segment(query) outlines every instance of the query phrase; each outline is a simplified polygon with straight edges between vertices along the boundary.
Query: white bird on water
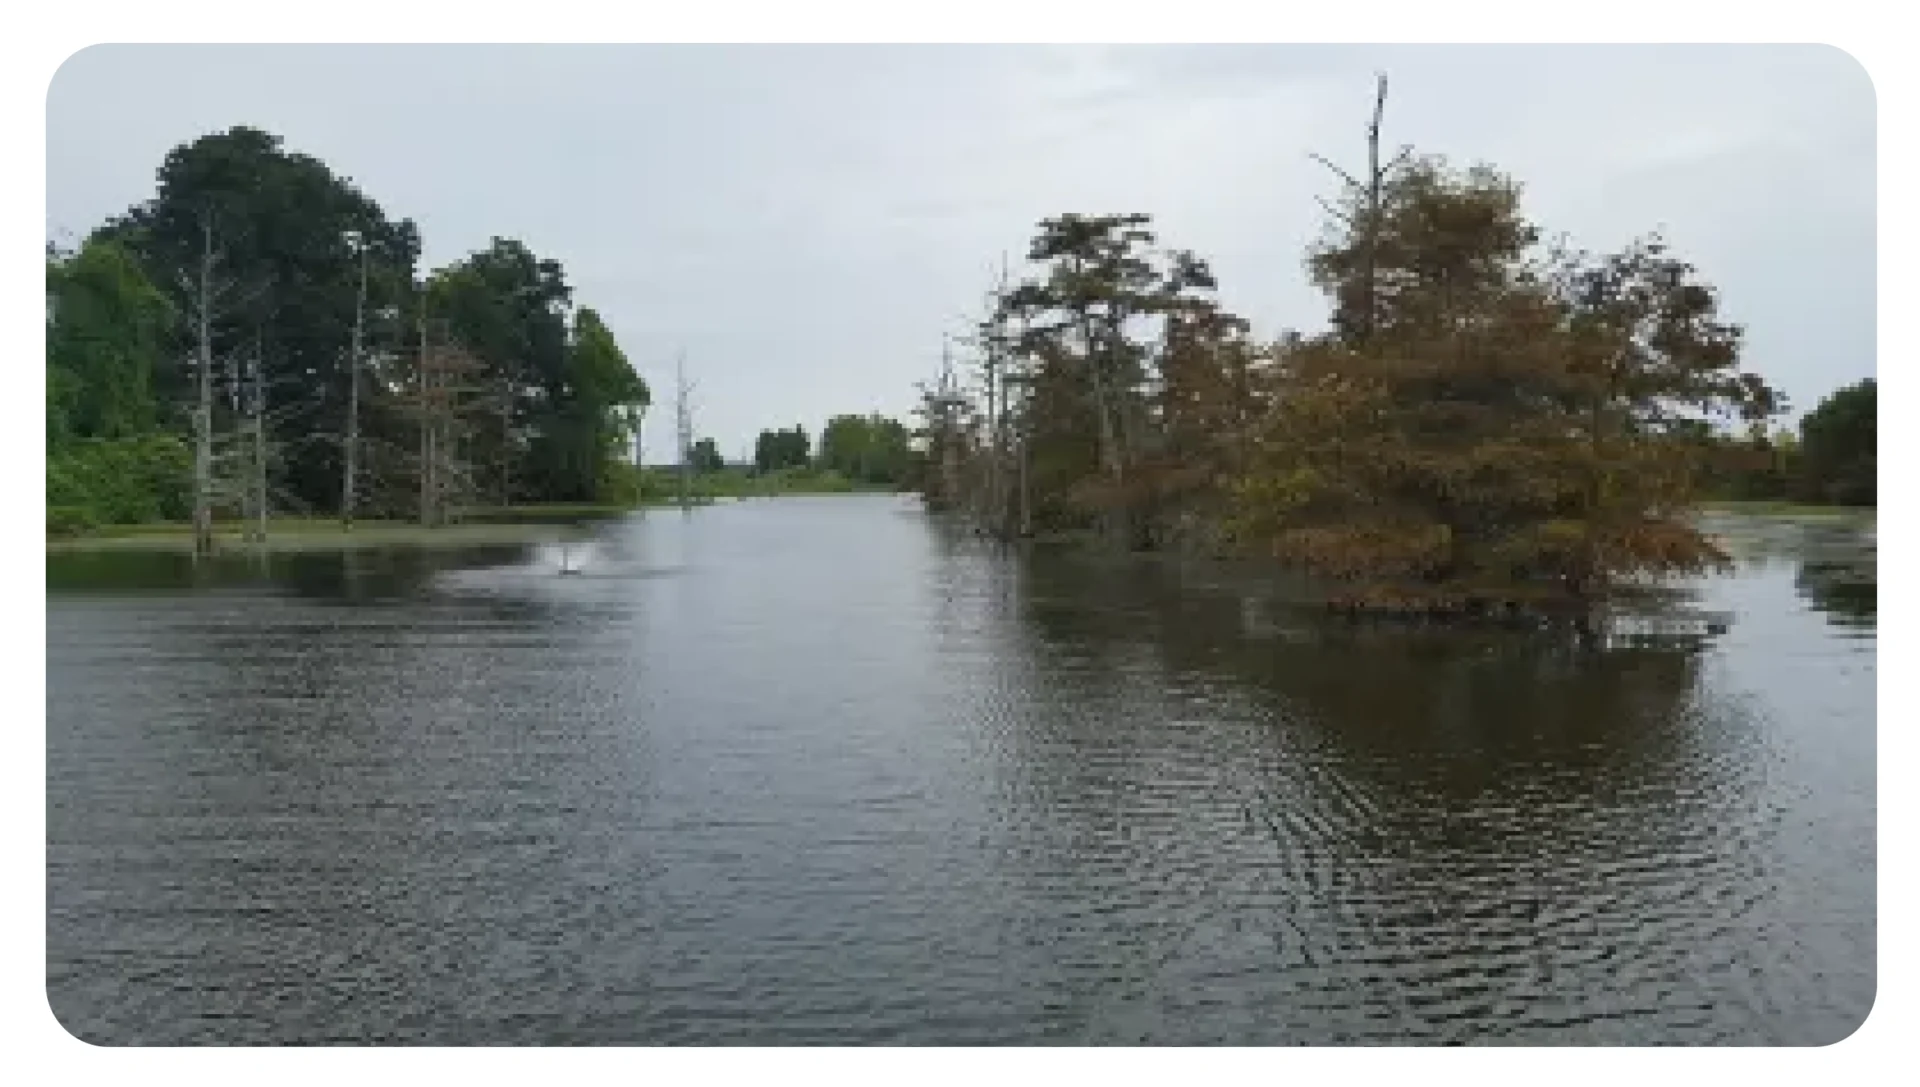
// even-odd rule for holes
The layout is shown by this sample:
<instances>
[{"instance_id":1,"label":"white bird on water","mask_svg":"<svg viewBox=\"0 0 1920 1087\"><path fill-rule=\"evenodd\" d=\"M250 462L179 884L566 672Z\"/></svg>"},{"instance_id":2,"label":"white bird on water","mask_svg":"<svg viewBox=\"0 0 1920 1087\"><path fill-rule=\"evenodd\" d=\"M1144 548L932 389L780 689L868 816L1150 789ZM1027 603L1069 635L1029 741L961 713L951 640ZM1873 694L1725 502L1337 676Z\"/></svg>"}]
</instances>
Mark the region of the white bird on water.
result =
<instances>
[{"instance_id":1,"label":"white bird on water","mask_svg":"<svg viewBox=\"0 0 1920 1087\"><path fill-rule=\"evenodd\" d=\"M574 561L572 551L569 545L563 543L561 549L561 556L559 572L562 575L576 575L581 573L581 565Z\"/></svg>"}]
</instances>

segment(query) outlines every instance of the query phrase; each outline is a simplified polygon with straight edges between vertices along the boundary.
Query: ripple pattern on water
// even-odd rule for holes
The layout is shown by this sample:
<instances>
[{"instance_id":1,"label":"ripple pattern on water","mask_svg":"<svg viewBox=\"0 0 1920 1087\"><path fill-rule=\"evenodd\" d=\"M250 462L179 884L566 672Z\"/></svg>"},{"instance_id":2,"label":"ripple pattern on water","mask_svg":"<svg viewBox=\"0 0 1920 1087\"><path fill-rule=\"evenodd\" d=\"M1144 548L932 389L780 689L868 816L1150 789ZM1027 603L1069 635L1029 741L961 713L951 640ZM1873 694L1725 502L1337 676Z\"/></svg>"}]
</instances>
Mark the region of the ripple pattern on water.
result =
<instances>
[{"instance_id":1,"label":"ripple pattern on water","mask_svg":"<svg viewBox=\"0 0 1920 1087\"><path fill-rule=\"evenodd\" d=\"M1007 551L944 532L887 497L743 503L605 528L584 576L557 576L542 552L380 559L346 572L311 556L262 576L54 594L48 604L48 996L69 1030L106 1043L780 1044L1213 1043L1808 1044L1844 1037L1868 1012L1874 989L1874 646L1871 623L1809 588L1792 540L1835 562L1844 541L1774 530L1737 575L1694 587L1686 606L1728 621L1705 640L1583 653L1529 639L1329 628L1286 610L1245 573Z\"/></svg>"}]
</instances>

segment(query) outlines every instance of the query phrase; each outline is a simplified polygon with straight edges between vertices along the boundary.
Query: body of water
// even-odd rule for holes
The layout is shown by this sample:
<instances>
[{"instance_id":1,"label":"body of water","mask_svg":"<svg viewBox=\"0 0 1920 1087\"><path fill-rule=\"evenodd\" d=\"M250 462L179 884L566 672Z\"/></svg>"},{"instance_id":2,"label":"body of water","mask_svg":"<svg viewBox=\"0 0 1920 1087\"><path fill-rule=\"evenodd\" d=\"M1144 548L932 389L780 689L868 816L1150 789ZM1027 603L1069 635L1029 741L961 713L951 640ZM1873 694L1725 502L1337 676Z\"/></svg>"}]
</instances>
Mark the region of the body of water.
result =
<instances>
[{"instance_id":1,"label":"body of water","mask_svg":"<svg viewBox=\"0 0 1920 1087\"><path fill-rule=\"evenodd\" d=\"M1840 1040L1865 1019L1875 994L1875 651L1872 520L1717 518L1741 565L1663 605L1723 618L1712 634L1582 650L1514 632L1461 634L1334 624L1287 609L1258 573L1224 567L1004 549L941 526L905 497L789 498L638 515L594 529L568 577L554 548L298 555L193 568L178 556L130 553L48 556L48 999L69 1031L96 1043L764 1044L1225 1043L1815 1044Z\"/></svg>"}]
</instances>

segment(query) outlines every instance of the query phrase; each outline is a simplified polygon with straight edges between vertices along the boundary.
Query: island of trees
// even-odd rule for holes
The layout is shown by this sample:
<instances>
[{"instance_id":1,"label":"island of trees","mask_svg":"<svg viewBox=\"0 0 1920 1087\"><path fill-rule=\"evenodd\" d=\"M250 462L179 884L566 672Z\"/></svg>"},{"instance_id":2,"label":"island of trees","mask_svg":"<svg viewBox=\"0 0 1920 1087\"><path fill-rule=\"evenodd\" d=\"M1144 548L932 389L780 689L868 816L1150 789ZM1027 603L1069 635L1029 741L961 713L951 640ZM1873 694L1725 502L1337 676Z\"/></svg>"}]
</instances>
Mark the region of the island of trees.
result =
<instances>
[{"instance_id":1,"label":"island of trees","mask_svg":"<svg viewBox=\"0 0 1920 1087\"><path fill-rule=\"evenodd\" d=\"M1306 268L1331 305L1328 327L1263 343L1217 301L1214 272L1198 254L1161 245L1146 214L1062 215L1038 223L1024 278L1001 277L975 327L963 373L948 365L922 392L926 502L1005 538L1073 533L1119 547L1265 556L1326 586L1328 601L1343 608L1421 614L1585 614L1622 584L1642 577L1709 569L1727 558L1690 516L1702 497L1781 497L1868 504L1874 502L1873 382L1839 392L1805 418L1797 444L1766 428L1786 407L1764 379L1740 366L1742 329L1720 317L1717 292L1656 235L1603 255L1550 243L1522 210L1520 184L1489 166L1461 167L1405 149L1384 163L1379 142L1382 79L1362 170L1349 172L1322 159L1342 184Z\"/></svg>"}]
</instances>

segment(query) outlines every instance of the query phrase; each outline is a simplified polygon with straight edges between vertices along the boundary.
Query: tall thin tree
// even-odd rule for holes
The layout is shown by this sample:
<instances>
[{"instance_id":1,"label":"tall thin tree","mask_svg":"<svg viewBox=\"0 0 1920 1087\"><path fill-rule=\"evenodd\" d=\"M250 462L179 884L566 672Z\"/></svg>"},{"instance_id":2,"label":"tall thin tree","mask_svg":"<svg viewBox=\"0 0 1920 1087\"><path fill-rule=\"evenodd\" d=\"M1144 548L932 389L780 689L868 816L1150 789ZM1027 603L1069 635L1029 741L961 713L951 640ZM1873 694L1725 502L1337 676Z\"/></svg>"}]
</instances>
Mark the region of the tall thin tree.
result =
<instances>
[{"instance_id":1,"label":"tall thin tree","mask_svg":"<svg viewBox=\"0 0 1920 1087\"><path fill-rule=\"evenodd\" d=\"M250 455L245 487L248 493L247 506L250 517L248 536L255 545L264 545L267 537L268 502L267 465L268 460L265 421L265 384L260 335L256 329L254 352L249 360L246 386L247 422Z\"/></svg>"},{"instance_id":2,"label":"tall thin tree","mask_svg":"<svg viewBox=\"0 0 1920 1087\"><path fill-rule=\"evenodd\" d=\"M1388 85L1386 73L1376 73L1376 100L1367 131L1368 161L1366 177L1364 182L1317 153L1310 156L1336 174L1347 186L1351 197L1358 198L1360 222L1355 224L1353 215L1322 199L1321 205L1338 219L1359 228L1362 243L1355 309L1359 312L1347 314L1348 333L1355 344L1363 344L1371 338L1378 314L1378 250L1385 184L1394 169L1406 162L1411 154L1411 147L1402 147L1394 159L1383 166L1380 161L1380 137Z\"/></svg>"},{"instance_id":3,"label":"tall thin tree","mask_svg":"<svg viewBox=\"0 0 1920 1087\"><path fill-rule=\"evenodd\" d=\"M196 558L210 556L213 550L212 505L212 466L213 358L211 325L215 299L213 275L215 262L211 214L202 212L202 248L198 272L198 288L195 299L197 376L197 397L193 417L194 436L193 549Z\"/></svg>"},{"instance_id":4,"label":"tall thin tree","mask_svg":"<svg viewBox=\"0 0 1920 1087\"><path fill-rule=\"evenodd\" d=\"M690 398L692 386L685 377L684 366L684 352L676 356L676 431L679 501L680 508L685 512L691 508L691 461L694 428Z\"/></svg>"},{"instance_id":5,"label":"tall thin tree","mask_svg":"<svg viewBox=\"0 0 1920 1087\"><path fill-rule=\"evenodd\" d=\"M348 407L342 488L341 513L343 529L351 531L354 519L358 478L360 435L359 425L360 377L362 366L363 332L368 273L368 249L365 236L356 231L352 236L358 246L360 258L359 280L350 350L348 381Z\"/></svg>"},{"instance_id":6,"label":"tall thin tree","mask_svg":"<svg viewBox=\"0 0 1920 1087\"><path fill-rule=\"evenodd\" d=\"M424 526L437 525L437 482L435 476L436 454L435 446L434 387L431 358L429 350L424 287L423 286L418 319L418 362L416 370L418 399L420 413L419 448L420 523Z\"/></svg>"}]
</instances>

